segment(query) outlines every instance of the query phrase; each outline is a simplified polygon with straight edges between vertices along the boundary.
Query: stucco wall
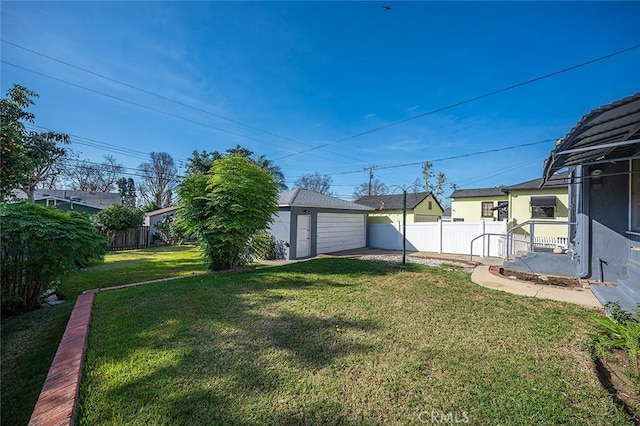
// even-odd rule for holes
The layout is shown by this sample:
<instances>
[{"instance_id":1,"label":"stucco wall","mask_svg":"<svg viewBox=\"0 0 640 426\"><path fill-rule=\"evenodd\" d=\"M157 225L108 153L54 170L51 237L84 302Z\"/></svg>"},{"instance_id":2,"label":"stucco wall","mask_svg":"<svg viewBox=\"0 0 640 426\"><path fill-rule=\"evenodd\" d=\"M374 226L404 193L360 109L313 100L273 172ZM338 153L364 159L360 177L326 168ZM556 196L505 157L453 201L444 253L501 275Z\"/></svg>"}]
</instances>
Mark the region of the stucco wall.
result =
<instances>
[{"instance_id":1,"label":"stucco wall","mask_svg":"<svg viewBox=\"0 0 640 426\"><path fill-rule=\"evenodd\" d=\"M514 225L520 224L530 220L552 222L568 222L568 192L567 188L557 189L549 189L521 191L513 191L509 193L509 216L510 222ZM531 197L539 197L542 196L552 196L556 197L556 203L555 218L532 218L530 205ZM568 225L544 225L536 224L534 230L535 236L542 237L568 237ZM525 228L528 233L528 227Z\"/></svg>"},{"instance_id":2,"label":"stucco wall","mask_svg":"<svg viewBox=\"0 0 640 426\"><path fill-rule=\"evenodd\" d=\"M464 219L465 222L474 222L482 220L491 220L491 218L482 218L482 202L492 201L495 208L499 201L508 201L508 197L506 193L504 196L480 197L457 198L452 200L452 212L451 216L452 220L460 219ZM497 211L493 211L493 218L497 221Z\"/></svg>"},{"instance_id":3,"label":"stucco wall","mask_svg":"<svg viewBox=\"0 0 640 426\"><path fill-rule=\"evenodd\" d=\"M269 231L274 237L278 241L284 241L285 247L285 258L290 260L290 254L291 224L291 212L287 211L279 210L273 217L273 221L269 227Z\"/></svg>"},{"instance_id":4,"label":"stucco wall","mask_svg":"<svg viewBox=\"0 0 640 426\"><path fill-rule=\"evenodd\" d=\"M587 227L587 233L579 232L582 247L581 262L588 261L588 276L593 279L599 279L600 271L600 259L607 261L608 265L603 264L602 269L605 281L615 282L619 279L625 279L627 274L626 265L629 254L628 244L630 239L626 232L628 224L628 187L629 177L626 173L629 167L628 162L620 162L616 164L600 164L590 167L601 169L604 175L615 174L619 175L602 177L600 185L591 180L585 179L581 189L589 194L586 205L582 205L578 215L579 221L579 227ZM587 167L585 171L588 176L591 171ZM585 237L590 239L588 243L582 241ZM590 257L587 251L587 247L591 248ZM588 216L583 213L588 212Z\"/></svg>"}]
</instances>

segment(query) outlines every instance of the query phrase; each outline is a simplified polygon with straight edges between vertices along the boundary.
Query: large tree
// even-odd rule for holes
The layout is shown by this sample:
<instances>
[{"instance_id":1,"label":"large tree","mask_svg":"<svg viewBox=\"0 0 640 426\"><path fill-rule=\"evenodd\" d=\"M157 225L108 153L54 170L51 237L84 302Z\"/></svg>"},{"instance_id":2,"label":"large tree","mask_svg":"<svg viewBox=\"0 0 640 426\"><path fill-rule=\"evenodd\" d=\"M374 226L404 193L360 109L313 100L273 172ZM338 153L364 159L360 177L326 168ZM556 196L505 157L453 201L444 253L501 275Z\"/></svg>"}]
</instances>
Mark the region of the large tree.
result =
<instances>
[{"instance_id":1,"label":"large tree","mask_svg":"<svg viewBox=\"0 0 640 426\"><path fill-rule=\"evenodd\" d=\"M388 186L378 179L374 179L371 183L367 182L362 183L354 189L353 198L355 200L364 196L373 195L383 195L387 194L388 190Z\"/></svg>"},{"instance_id":2,"label":"large tree","mask_svg":"<svg viewBox=\"0 0 640 426\"><path fill-rule=\"evenodd\" d=\"M113 157L106 155L102 163L97 163L86 160L80 160L75 165L67 167L65 174L71 189L83 191L104 192L109 192L113 190L118 180L118 176L122 173L123 166L116 161Z\"/></svg>"},{"instance_id":3,"label":"large tree","mask_svg":"<svg viewBox=\"0 0 640 426\"><path fill-rule=\"evenodd\" d=\"M294 186L297 187L328 195L331 195L330 186L331 188L332 178L328 175L322 175L316 172L312 174L305 174L303 175L295 181Z\"/></svg>"},{"instance_id":4,"label":"large tree","mask_svg":"<svg viewBox=\"0 0 640 426\"><path fill-rule=\"evenodd\" d=\"M247 157L235 155L227 155L214 161L209 173L188 173L178 188L181 206L181 220L186 224L188 232L198 237L210 270L217 270L236 268L242 261L244 252L251 237L259 231L266 229L277 209L277 197L278 185L273 177Z\"/></svg>"},{"instance_id":5,"label":"large tree","mask_svg":"<svg viewBox=\"0 0 640 426\"><path fill-rule=\"evenodd\" d=\"M194 151L187 164L187 173L211 173L211 169L214 161L225 156L238 156L250 159L256 165L264 170L273 177L278 185L278 190L286 190L285 178L279 166L275 165L272 160L269 160L263 155L255 157L253 152L237 144L235 147L228 149L223 153L216 151L211 152L201 151Z\"/></svg>"},{"instance_id":6,"label":"large tree","mask_svg":"<svg viewBox=\"0 0 640 426\"><path fill-rule=\"evenodd\" d=\"M144 204L154 202L162 208L170 206L172 202L173 194L178 182L177 175L177 168L171 155L165 152L152 152L150 155L151 161L140 165L139 169L141 176L141 181L138 189Z\"/></svg>"},{"instance_id":7,"label":"large tree","mask_svg":"<svg viewBox=\"0 0 640 426\"><path fill-rule=\"evenodd\" d=\"M69 135L56 132L42 132L28 131L25 127L25 123L34 123L35 115L25 109L34 104L33 98L39 97L36 93L22 86L14 84L7 92L6 98L0 100L1 126L0 167L0 198L5 199L11 196L11 192L15 189L22 189L27 195L29 200L33 201L35 189L39 186L53 187L62 170L61 163L67 155L67 150L59 144L69 144Z\"/></svg>"}]
</instances>

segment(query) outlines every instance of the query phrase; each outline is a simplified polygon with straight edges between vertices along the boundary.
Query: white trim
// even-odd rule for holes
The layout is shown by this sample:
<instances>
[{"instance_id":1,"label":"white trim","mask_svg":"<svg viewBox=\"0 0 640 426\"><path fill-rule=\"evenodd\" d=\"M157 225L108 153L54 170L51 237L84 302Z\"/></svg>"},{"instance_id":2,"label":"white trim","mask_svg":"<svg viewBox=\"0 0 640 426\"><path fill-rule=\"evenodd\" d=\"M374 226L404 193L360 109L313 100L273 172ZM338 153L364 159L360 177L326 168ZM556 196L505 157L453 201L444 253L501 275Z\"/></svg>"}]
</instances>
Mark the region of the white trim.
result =
<instances>
[{"instance_id":1,"label":"white trim","mask_svg":"<svg viewBox=\"0 0 640 426\"><path fill-rule=\"evenodd\" d=\"M600 149L612 148L614 147L630 145L640 142L640 139L634 139L632 140L628 140L619 142L607 143L602 144L578 148L570 149L558 152L557 155L561 155L573 153L578 153L592 151Z\"/></svg>"},{"instance_id":2,"label":"white trim","mask_svg":"<svg viewBox=\"0 0 640 426\"><path fill-rule=\"evenodd\" d=\"M628 230L624 232L627 234L633 235L640 236L640 232L637 232Z\"/></svg>"}]
</instances>

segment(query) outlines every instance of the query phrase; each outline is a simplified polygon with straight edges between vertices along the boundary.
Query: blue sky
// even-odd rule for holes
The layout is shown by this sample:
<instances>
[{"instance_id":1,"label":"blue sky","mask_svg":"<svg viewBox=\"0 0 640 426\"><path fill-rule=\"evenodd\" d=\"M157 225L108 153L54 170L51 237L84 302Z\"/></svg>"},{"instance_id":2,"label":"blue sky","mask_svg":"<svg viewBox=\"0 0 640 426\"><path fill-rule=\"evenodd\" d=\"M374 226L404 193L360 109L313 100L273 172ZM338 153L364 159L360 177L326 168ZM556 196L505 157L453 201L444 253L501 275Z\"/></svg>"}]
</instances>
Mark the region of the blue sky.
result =
<instances>
[{"instance_id":1,"label":"blue sky","mask_svg":"<svg viewBox=\"0 0 640 426\"><path fill-rule=\"evenodd\" d=\"M379 166L374 175L389 185L410 185L420 174L420 165L386 168L563 137L588 110L640 91L640 48L505 92L355 138L351 136L450 105L640 44L639 2L446 2L1 2L1 94L16 82L37 92L36 125L72 134L73 148L83 158L101 162L103 155L112 155L126 167L136 168L149 151L167 151L177 160L185 161L193 150L221 151L239 144L276 162L283 170L289 186L304 173L332 174L334 193L348 199L356 186L369 178L363 167ZM543 163L553 145L552 141L519 149L435 162L433 167L464 188L511 184L540 177ZM87 73L28 51L25 48L181 103L175 103ZM87 139L122 148L119 153L79 144ZM300 152L328 143L324 148Z\"/></svg>"}]
</instances>

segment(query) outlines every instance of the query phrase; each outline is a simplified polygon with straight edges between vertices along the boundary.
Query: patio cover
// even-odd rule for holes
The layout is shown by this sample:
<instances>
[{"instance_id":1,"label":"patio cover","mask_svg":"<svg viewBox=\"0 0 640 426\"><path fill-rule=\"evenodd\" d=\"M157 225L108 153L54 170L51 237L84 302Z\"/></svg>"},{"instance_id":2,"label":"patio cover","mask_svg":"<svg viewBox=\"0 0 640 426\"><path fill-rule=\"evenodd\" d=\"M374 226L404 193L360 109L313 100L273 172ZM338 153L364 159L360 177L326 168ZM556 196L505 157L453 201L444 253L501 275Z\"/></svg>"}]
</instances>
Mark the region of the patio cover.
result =
<instances>
[{"instance_id":1,"label":"patio cover","mask_svg":"<svg viewBox=\"0 0 640 426\"><path fill-rule=\"evenodd\" d=\"M626 159L640 155L640 92L596 109L586 114L564 138L559 140L544 164L543 177L540 187L542 188L552 175L557 171L563 168L603 160L619 160Z\"/></svg>"}]
</instances>

